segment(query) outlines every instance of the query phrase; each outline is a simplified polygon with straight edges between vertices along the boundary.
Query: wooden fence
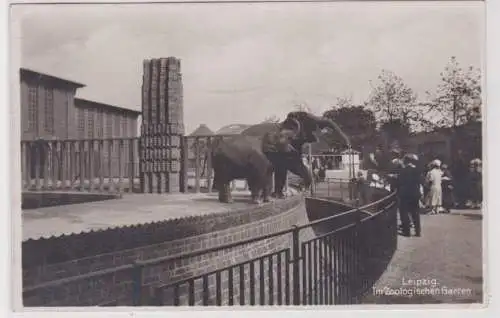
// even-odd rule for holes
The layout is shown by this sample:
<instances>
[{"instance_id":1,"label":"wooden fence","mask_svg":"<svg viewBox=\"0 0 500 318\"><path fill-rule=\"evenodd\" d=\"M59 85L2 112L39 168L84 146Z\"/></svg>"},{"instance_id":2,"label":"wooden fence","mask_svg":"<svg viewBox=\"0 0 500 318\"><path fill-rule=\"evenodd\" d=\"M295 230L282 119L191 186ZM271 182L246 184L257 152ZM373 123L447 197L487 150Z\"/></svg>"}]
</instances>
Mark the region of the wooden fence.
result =
<instances>
[{"instance_id":1,"label":"wooden fence","mask_svg":"<svg viewBox=\"0 0 500 318\"><path fill-rule=\"evenodd\" d=\"M95 139L73 140L49 140L21 141L21 170L23 190L69 190L110 191L116 192L126 191L131 192L138 188L139 184L139 138L121 138L119 139Z\"/></svg>"},{"instance_id":2,"label":"wooden fence","mask_svg":"<svg viewBox=\"0 0 500 318\"><path fill-rule=\"evenodd\" d=\"M95 139L69 140L28 140L21 141L23 191L38 190L36 191L68 190L113 192L140 192L140 137L135 138ZM180 192L211 192L213 187L213 172L211 158L211 149L217 141L235 135L205 135L203 136L186 136L182 138L181 149L180 186ZM233 181L232 189L248 190L248 186L245 181Z\"/></svg>"},{"instance_id":3,"label":"wooden fence","mask_svg":"<svg viewBox=\"0 0 500 318\"><path fill-rule=\"evenodd\" d=\"M185 161L182 165L187 168L183 170L184 175L183 177L187 182L185 192L193 192L197 193L202 192L211 192L213 189L213 173L211 157L211 150L214 144L215 143L223 139L231 137L235 135L202 135L198 136L186 136L183 149ZM239 188L244 190L248 190L248 185L243 181L241 182L233 181L232 186L233 189Z\"/></svg>"}]
</instances>

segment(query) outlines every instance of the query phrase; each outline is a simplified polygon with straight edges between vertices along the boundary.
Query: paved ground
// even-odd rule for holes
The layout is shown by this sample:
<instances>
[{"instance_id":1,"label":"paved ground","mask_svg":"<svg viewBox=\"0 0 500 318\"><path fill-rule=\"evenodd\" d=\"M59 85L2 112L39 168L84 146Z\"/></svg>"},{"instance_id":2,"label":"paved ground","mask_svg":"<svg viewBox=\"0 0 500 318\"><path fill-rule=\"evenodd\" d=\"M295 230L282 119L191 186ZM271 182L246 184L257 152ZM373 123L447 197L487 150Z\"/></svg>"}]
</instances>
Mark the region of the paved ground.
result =
<instances>
[{"instance_id":1,"label":"paved ground","mask_svg":"<svg viewBox=\"0 0 500 318\"><path fill-rule=\"evenodd\" d=\"M429 215L422 215L422 237L398 237L398 248L388 268L366 297L364 303L393 304L450 303L479 303L483 301L483 280L482 215L479 210L454 210L451 214ZM413 296L409 295L413 291ZM407 293L403 295L398 293Z\"/></svg>"},{"instance_id":2,"label":"paved ground","mask_svg":"<svg viewBox=\"0 0 500 318\"><path fill-rule=\"evenodd\" d=\"M123 198L95 202L57 206L34 209L27 209L22 211L23 240L77 233L109 228L185 217L228 212L233 211L251 206L249 191L235 190L233 194L234 204L220 204L217 193L141 194L124 194Z\"/></svg>"}]
</instances>

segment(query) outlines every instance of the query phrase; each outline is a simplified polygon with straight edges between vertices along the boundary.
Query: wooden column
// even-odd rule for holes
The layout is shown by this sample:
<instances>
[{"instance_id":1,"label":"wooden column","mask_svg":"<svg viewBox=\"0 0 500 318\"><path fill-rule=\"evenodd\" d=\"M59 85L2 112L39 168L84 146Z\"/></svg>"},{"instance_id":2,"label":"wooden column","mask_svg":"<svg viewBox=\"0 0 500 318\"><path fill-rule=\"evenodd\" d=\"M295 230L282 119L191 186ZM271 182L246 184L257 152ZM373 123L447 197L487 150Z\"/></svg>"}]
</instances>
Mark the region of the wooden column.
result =
<instances>
[{"instance_id":1,"label":"wooden column","mask_svg":"<svg viewBox=\"0 0 500 318\"><path fill-rule=\"evenodd\" d=\"M207 182L207 189L210 194L212 191L213 184L212 183L212 150L211 152L212 146L212 141L211 137L207 137L206 154L206 166L207 172L206 170Z\"/></svg>"},{"instance_id":2,"label":"wooden column","mask_svg":"<svg viewBox=\"0 0 500 318\"><path fill-rule=\"evenodd\" d=\"M123 141L121 138L118 142L118 169L119 173L118 188L118 192L122 192L123 190Z\"/></svg>"},{"instance_id":3,"label":"wooden column","mask_svg":"<svg viewBox=\"0 0 500 318\"><path fill-rule=\"evenodd\" d=\"M129 150L129 193L133 192L134 182L135 172L134 157L135 151L134 153L136 139L130 139L128 140Z\"/></svg>"},{"instance_id":4,"label":"wooden column","mask_svg":"<svg viewBox=\"0 0 500 318\"><path fill-rule=\"evenodd\" d=\"M98 141L99 163L99 191L104 191L104 171L105 167L104 150L105 150L104 145L104 139L103 141L102 139Z\"/></svg>"},{"instance_id":5,"label":"wooden column","mask_svg":"<svg viewBox=\"0 0 500 318\"><path fill-rule=\"evenodd\" d=\"M200 192L200 178L201 178L200 174L201 170L200 163L200 148L199 137L196 137L194 147L195 145L195 192L198 193Z\"/></svg>"}]
</instances>

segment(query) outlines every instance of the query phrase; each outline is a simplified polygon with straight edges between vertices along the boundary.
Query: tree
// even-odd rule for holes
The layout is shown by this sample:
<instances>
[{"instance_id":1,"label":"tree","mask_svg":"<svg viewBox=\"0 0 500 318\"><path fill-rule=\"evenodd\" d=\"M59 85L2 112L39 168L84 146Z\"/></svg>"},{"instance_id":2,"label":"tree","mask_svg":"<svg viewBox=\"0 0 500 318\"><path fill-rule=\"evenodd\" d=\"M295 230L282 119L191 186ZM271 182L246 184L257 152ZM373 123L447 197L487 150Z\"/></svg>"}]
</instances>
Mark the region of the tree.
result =
<instances>
[{"instance_id":1,"label":"tree","mask_svg":"<svg viewBox=\"0 0 500 318\"><path fill-rule=\"evenodd\" d=\"M337 98L337 105L323 114L323 116L335 121L340 127L349 137L354 148L360 150L368 143L373 142L376 135L376 130L377 124L374 113L369 109L362 106L354 106L350 98ZM327 137L331 143L339 147L344 144L343 139L335 134L331 134Z\"/></svg>"},{"instance_id":2,"label":"tree","mask_svg":"<svg viewBox=\"0 0 500 318\"><path fill-rule=\"evenodd\" d=\"M379 84L375 86L372 83L372 91L366 105L372 108L377 119L382 123L394 122L398 121L404 125L411 127L417 123L420 117L417 107L416 101L417 97L413 90L406 85L401 77L390 71L383 70L378 77Z\"/></svg>"},{"instance_id":3,"label":"tree","mask_svg":"<svg viewBox=\"0 0 500 318\"><path fill-rule=\"evenodd\" d=\"M401 145L405 144L412 130L418 130L421 126L421 119L422 117L416 95L411 88L406 85L401 77L390 71L383 70L378 77L378 84L372 86L372 91L368 100L366 103L374 112L379 124L380 141L384 146L384 148L388 149L397 144Z\"/></svg>"},{"instance_id":4,"label":"tree","mask_svg":"<svg viewBox=\"0 0 500 318\"><path fill-rule=\"evenodd\" d=\"M435 96L429 94L431 102L427 104L428 108L426 112L426 120L438 127L454 127L470 122L476 122L481 120L481 108L482 104L481 95L481 71L471 66L465 70L462 68L455 57L451 57L443 72L440 73L442 81L437 88Z\"/></svg>"},{"instance_id":5,"label":"tree","mask_svg":"<svg viewBox=\"0 0 500 318\"><path fill-rule=\"evenodd\" d=\"M381 138L388 148L389 149L396 148L400 148L405 145L410 134L410 127L408 123L404 123L402 119L394 119L391 121L384 122L380 125L379 130L381 134Z\"/></svg>"}]
</instances>

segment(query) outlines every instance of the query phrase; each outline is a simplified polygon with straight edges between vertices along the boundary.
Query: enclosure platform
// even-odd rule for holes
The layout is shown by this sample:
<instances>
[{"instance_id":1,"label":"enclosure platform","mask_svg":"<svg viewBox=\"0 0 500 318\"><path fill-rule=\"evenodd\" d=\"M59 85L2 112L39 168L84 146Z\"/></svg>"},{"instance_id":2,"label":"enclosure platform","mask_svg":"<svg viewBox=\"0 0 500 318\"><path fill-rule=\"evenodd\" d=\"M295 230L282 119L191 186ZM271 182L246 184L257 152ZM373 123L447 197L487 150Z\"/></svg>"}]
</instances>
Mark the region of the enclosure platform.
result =
<instances>
[{"instance_id":1,"label":"enclosure platform","mask_svg":"<svg viewBox=\"0 0 500 318\"><path fill-rule=\"evenodd\" d=\"M234 203L230 204L219 203L217 192L209 193L147 194L124 194L122 198L86 203L22 210L23 241L31 239L47 238L55 236L74 234L120 227L188 217L230 212L256 206L250 202L250 192L241 190L232 191ZM298 193L290 188L288 193L292 195Z\"/></svg>"}]
</instances>

